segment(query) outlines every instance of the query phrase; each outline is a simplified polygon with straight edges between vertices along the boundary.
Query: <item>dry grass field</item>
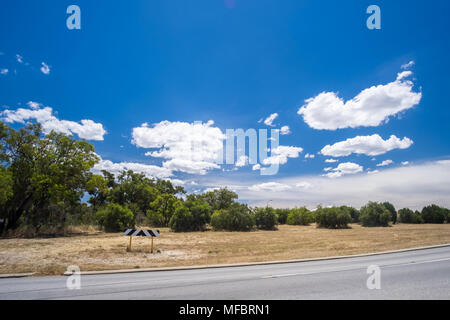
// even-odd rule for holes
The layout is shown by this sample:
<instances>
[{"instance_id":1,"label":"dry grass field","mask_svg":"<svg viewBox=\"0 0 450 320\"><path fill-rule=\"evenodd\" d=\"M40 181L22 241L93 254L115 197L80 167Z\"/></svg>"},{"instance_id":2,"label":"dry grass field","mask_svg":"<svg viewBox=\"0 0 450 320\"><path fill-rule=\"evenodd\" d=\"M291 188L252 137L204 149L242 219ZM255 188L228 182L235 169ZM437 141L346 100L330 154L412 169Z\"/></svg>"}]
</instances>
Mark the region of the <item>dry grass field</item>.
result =
<instances>
[{"instance_id":1,"label":"dry grass field","mask_svg":"<svg viewBox=\"0 0 450 320\"><path fill-rule=\"evenodd\" d=\"M166 229L161 229L162 235L155 240L155 254L150 254L150 238L133 238L133 252L126 252L128 238L123 235L90 231L82 235L76 235L67 237L27 239L20 238L8 239L0 239L0 274L10 273L35 272L39 275L51 275L62 274L69 265L78 265L82 271L202 265L296 259L367 253L439 244L450 243L450 224L436 225L427 224L419 225L398 224L391 227L364 228L359 225L351 225L351 229L336 230L318 229L314 226L279 226L278 231L226 232L217 232L173 233Z\"/></svg>"}]
</instances>

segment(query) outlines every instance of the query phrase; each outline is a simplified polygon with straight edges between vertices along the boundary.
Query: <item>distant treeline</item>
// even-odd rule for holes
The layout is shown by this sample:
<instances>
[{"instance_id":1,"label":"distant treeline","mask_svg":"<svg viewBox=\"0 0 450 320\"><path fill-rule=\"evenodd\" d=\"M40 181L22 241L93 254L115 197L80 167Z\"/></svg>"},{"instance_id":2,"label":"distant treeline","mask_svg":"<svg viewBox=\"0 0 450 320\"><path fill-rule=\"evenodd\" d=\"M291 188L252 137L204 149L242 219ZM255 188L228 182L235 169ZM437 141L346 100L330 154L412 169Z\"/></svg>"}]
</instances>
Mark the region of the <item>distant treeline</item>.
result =
<instances>
[{"instance_id":1,"label":"distant treeline","mask_svg":"<svg viewBox=\"0 0 450 320\"><path fill-rule=\"evenodd\" d=\"M257 229L273 230L278 224L305 225L315 222L318 227L331 228L347 228L349 223L360 223L364 226L388 226L390 222L397 223L397 216L402 223L443 223L448 220L449 210L435 205L427 206L420 212L405 208L397 212L392 204L370 202L359 210L346 206L327 208L319 207L312 212L304 207L289 209L276 209L269 207L255 208L239 203L237 194L225 188L219 189L201 194L187 194L183 187L175 186L168 180L151 179L142 174L131 171L124 171L117 175L103 170L100 175L92 173L92 168L99 160L92 145L83 140L77 140L64 134L53 132L43 136L40 124L28 124L17 131L0 121L0 233L6 233L21 228L29 228L35 235L50 229L54 233L63 233L67 226L78 225L92 225L101 227L106 231L116 232L135 226L168 227L177 232L202 231L211 227L215 230L242 231ZM86 194L90 194L87 203L82 200Z\"/></svg>"}]
</instances>

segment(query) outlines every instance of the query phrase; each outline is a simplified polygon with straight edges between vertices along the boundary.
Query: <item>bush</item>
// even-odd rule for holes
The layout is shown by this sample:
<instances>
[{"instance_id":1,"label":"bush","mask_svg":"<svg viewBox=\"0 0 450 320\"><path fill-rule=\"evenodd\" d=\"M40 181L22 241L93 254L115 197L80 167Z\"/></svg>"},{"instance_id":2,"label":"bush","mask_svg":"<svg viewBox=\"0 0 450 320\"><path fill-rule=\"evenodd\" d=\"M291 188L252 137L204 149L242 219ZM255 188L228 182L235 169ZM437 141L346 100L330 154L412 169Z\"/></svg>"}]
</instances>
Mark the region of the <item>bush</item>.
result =
<instances>
[{"instance_id":1,"label":"bush","mask_svg":"<svg viewBox=\"0 0 450 320\"><path fill-rule=\"evenodd\" d=\"M123 231L128 228L134 228L134 216L132 211L128 208L124 206L117 204L111 203L104 208L98 211L96 215L99 225L103 227L107 232L114 232Z\"/></svg>"},{"instance_id":2,"label":"bush","mask_svg":"<svg viewBox=\"0 0 450 320\"><path fill-rule=\"evenodd\" d=\"M383 205L389 212L391 215L391 220L393 223L394 225L397 221L397 212L394 206L394 205L389 202L384 202Z\"/></svg>"},{"instance_id":3,"label":"bush","mask_svg":"<svg viewBox=\"0 0 450 320\"><path fill-rule=\"evenodd\" d=\"M302 207L300 208L296 208L292 209L288 215L287 220L287 224L290 225L308 225L312 222L314 221L313 214L306 207Z\"/></svg>"},{"instance_id":4,"label":"bush","mask_svg":"<svg viewBox=\"0 0 450 320\"><path fill-rule=\"evenodd\" d=\"M194 218L192 214L186 206L182 205L179 205L175 210L169 222L169 225L170 229L176 232L185 232L192 231L195 229Z\"/></svg>"},{"instance_id":5,"label":"bush","mask_svg":"<svg viewBox=\"0 0 450 320\"><path fill-rule=\"evenodd\" d=\"M391 213L389 212L383 204L374 202L370 202L360 209L360 219L363 226L368 227L373 227L380 226L387 227L392 217Z\"/></svg>"},{"instance_id":6,"label":"bush","mask_svg":"<svg viewBox=\"0 0 450 320\"><path fill-rule=\"evenodd\" d=\"M205 201L195 199L191 197L183 204L188 208L192 215L192 230L197 231L202 231L206 230L206 224L210 223L211 215L211 208L208 203L204 202Z\"/></svg>"},{"instance_id":7,"label":"bush","mask_svg":"<svg viewBox=\"0 0 450 320\"><path fill-rule=\"evenodd\" d=\"M350 214L351 218L351 222L354 223L359 223L360 221L360 214L359 210L356 209L352 207L346 206L341 206L340 208Z\"/></svg>"},{"instance_id":8,"label":"bush","mask_svg":"<svg viewBox=\"0 0 450 320\"><path fill-rule=\"evenodd\" d=\"M423 223L423 220L421 216L420 212L416 211L415 212L408 208L403 208L398 211L400 223L407 223L416 224Z\"/></svg>"},{"instance_id":9,"label":"bush","mask_svg":"<svg viewBox=\"0 0 450 320\"><path fill-rule=\"evenodd\" d=\"M275 209L275 213L277 214L278 222L278 224L282 225L287 223L287 217L290 212L290 209Z\"/></svg>"},{"instance_id":10,"label":"bush","mask_svg":"<svg viewBox=\"0 0 450 320\"><path fill-rule=\"evenodd\" d=\"M348 223L352 222L352 217L348 211L341 207L336 207L326 208L318 207L315 213L315 217L318 227L323 228L337 229L342 228L348 228Z\"/></svg>"},{"instance_id":11,"label":"bush","mask_svg":"<svg viewBox=\"0 0 450 320\"><path fill-rule=\"evenodd\" d=\"M276 226L278 221L277 216L274 209L270 207L267 207L263 208L256 208L254 212L254 214L255 224L258 229L271 230L277 229L276 228Z\"/></svg>"},{"instance_id":12,"label":"bush","mask_svg":"<svg viewBox=\"0 0 450 320\"><path fill-rule=\"evenodd\" d=\"M433 204L434 205L427 206L422 209L422 211L421 215L424 222L425 223L443 224L446 219L447 213L446 209L443 208Z\"/></svg>"},{"instance_id":13,"label":"bush","mask_svg":"<svg viewBox=\"0 0 450 320\"><path fill-rule=\"evenodd\" d=\"M211 217L211 225L214 230L239 231L248 231L252 229L254 225L254 217L250 213L250 211L246 205L242 205L238 203L235 203L229 207L231 208L216 210Z\"/></svg>"}]
</instances>

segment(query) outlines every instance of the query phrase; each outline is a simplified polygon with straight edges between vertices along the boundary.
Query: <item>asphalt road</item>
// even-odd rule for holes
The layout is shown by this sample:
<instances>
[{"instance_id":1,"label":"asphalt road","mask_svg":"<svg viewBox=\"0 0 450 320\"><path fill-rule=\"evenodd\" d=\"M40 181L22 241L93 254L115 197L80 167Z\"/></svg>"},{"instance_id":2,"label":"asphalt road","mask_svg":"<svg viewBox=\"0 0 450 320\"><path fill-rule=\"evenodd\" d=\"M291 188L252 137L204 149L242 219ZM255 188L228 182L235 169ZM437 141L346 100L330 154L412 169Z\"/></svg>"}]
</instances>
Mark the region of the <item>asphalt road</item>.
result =
<instances>
[{"instance_id":1,"label":"asphalt road","mask_svg":"<svg viewBox=\"0 0 450 320\"><path fill-rule=\"evenodd\" d=\"M56 277L0 279L0 299L186 299L231 299L402 299L450 299L450 247L421 250L362 257L281 264L205 269L97 275L81 275L81 290L70 290L66 288L67 276ZM368 289L366 284L369 276L366 269L371 265L377 265L380 269L380 289Z\"/></svg>"}]
</instances>

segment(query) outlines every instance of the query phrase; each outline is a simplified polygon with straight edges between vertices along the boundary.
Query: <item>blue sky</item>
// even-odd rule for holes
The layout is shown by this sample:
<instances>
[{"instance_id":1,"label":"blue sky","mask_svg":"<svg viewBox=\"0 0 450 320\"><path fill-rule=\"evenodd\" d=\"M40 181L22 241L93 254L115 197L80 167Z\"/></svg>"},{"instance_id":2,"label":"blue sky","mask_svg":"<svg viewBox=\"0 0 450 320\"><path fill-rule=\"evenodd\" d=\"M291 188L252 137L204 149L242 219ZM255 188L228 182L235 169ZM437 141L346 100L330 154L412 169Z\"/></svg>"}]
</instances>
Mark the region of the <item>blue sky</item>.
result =
<instances>
[{"instance_id":1,"label":"blue sky","mask_svg":"<svg viewBox=\"0 0 450 320\"><path fill-rule=\"evenodd\" d=\"M368 200L390 200L400 206L418 207L430 201L450 206L449 166L447 162L450 152L448 122L450 114L448 103L449 39L450 21L447 16L450 6L448 1L251 1L234 0L176 1L18 1L2 1L0 13L0 102L2 118L15 126L28 119L35 120L39 110L50 128L64 130L93 143L97 152L110 167L119 168L121 163L161 177L169 177L193 192L226 185L237 191L243 201L259 205L271 200L275 206L351 204L357 206ZM173 145L174 139L184 139L178 132L192 129L194 120L205 123L194 133L207 138L230 128L278 129L288 125L290 134L280 136L280 145L299 149L289 149L291 153L274 176L263 176L250 165L213 167L208 154L196 158L191 169L186 169L182 141ZM341 99L345 103L372 86L384 86L389 97L373 89L367 93L376 104L356 102L354 108L362 108L366 119L337 111L327 123L329 128L319 129L326 113ZM357 138L365 153L336 156L318 154L326 146L358 137L368 137L377 134L381 139L369 144L366 138ZM81 30L68 30L66 8L73 3L81 8ZM381 8L381 30L368 30L366 8L373 3ZM315 122L308 123L298 109L308 104L304 100L317 98L321 93L335 94L331 100L323 101L314 100L306 112ZM279 114L271 127L262 122L273 113ZM147 152L159 151L169 149L166 156L145 156ZM369 153L378 147L377 142L382 144L383 153L372 157ZM396 82L398 72L412 72ZM332 155L342 151L342 145L332 148ZM388 166L376 166L386 160L393 160ZM42 111L46 106L51 108L50 114ZM208 140L206 153L214 143ZM305 158L305 154L314 154L315 158ZM325 163L331 157L338 162ZM82 124L83 118L92 121ZM392 135L399 139L389 141ZM337 172L333 177L324 175ZM391 113L382 112L387 107Z\"/></svg>"}]
</instances>

